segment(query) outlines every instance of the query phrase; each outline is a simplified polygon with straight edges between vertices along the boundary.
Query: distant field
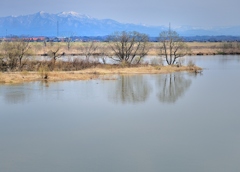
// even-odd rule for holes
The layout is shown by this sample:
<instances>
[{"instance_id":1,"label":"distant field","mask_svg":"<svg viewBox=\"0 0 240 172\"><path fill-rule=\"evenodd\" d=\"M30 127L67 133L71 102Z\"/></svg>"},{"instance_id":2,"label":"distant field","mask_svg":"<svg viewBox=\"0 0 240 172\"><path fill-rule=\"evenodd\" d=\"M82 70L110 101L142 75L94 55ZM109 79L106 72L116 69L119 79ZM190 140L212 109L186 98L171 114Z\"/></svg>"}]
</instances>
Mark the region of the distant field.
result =
<instances>
[{"instance_id":1,"label":"distant field","mask_svg":"<svg viewBox=\"0 0 240 172\"><path fill-rule=\"evenodd\" d=\"M187 44L190 48L191 50L189 54L190 55L203 55L222 54L239 54L240 52L240 43L234 42L229 43L217 42L187 42ZM55 43L46 43L46 47L43 42L32 42L31 45L33 53L37 55L46 54L47 54L49 50L53 49L56 45L61 47L61 51L65 53L67 55L76 55L81 54L83 46L84 47L85 47L89 46L90 42L74 42L70 43L70 49L68 49L67 43L63 42ZM102 42L96 42L95 45L98 46L98 51L95 53L100 53L109 51L107 45L110 43ZM159 43L153 42L155 43L151 42L149 43L150 47L149 55L158 55L159 52L158 47Z\"/></svg>"},{"instance_id":2,"label":"distant field","mask_svg":"<svg viewBox=\"0 0 240 172\"><path fill-rule=\"evenodd\" d=\"M225 54L240 54L240 43L236 42L187 42L188 47L189 45L190 51L189 55L206 55ZM158 54L158 49L157 47L159 43L150 43L152 44L150 54L154 55L157 54Z\"/></svg>"}]
</instances>

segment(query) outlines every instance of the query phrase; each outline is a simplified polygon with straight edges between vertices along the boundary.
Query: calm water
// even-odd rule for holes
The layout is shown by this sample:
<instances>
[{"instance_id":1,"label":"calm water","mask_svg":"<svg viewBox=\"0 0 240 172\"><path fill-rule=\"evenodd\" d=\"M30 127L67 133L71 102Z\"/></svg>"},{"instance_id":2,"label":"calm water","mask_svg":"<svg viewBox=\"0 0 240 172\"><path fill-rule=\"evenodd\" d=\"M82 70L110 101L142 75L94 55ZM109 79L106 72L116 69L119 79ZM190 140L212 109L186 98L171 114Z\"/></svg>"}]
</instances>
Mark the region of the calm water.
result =
<instances>
[{"instance_id":1,"label":"calm water","mask_svg":"<svg viewBox=\"0 0 240 172\"><path fill-rule=\"evenodd\" d=\"M161 172L240 172L240 166L240 101L240 56L203 56L201 57L193 57L197 65L205 68L202 75L184 73L156 75L118 76L117 80L105 81L101 80L83 81L73 81L49 83L37 82L13 86L0 85L0 172Z\"/></svg>"}]
</instances>

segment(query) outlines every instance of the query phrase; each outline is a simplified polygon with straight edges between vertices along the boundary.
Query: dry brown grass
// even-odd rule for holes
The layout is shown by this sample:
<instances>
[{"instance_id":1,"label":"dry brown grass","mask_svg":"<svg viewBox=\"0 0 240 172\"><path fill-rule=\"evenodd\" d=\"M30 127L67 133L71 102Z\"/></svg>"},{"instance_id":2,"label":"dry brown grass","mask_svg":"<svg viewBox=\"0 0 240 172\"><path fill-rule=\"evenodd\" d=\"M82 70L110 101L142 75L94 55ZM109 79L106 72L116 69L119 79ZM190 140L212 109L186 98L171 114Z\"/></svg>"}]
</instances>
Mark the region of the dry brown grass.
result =
<instances>
[{"instance_id":1,"label":"dry brown grass","mask_svg":"<svg viewBox=\"0 0 240 172\"><path fill-rule=\"evenodd\" d=\"M55 46L61 47L60 48L60 53L64 53L66 55L83 55L83 52L81 51L81 47L87 46L91 43L89 42L72 42L71 45L70 49L68 51L67 44L68 43L62 42L58 42L52 44L48 42L45 47L43 42L31 42L30 44L32 52L35 55L39 55L48 54L49 51ZM187 45L190 47L191 51L188 55L210 55L217 54L221 53L223 49L222 48L224 44L223 42L187 42ZM109 52L108 45L110 43L102 42L96 42L96 46L100 48L94 53L98 54L104 52ZM159 51L158 47L159 43L157 42L151 42L149 43L150 49L148 55L158 55ZM226 53L240 53L240 49L238 46L238 49L234 49L234 50L231 49L226 51Z\"/></svg>"},{"instance_id":2,"label":"dry brown grass","mask_svg":"<svg viewBox=\"0 0 240 172\"><path fill-rule=\"evenodd\" d=\"M7 72L5 73L1 73L0 76L0 83L4 83L9 84L19 83L33 81L37 80L37 78L41 78L39 76L36 72L28 72L28 74L25 74L21 72Z\"/></svg>"},{"instance_id":3,"label":"dry brown grass","mask_svg":"<svg viewBox=\"0 0 240 172\"><path fill-rule=\"evenodd\" d=\"M189 53L189 55L211 55L216 54L220 52L222 48L222 43L220 42L187 42L186 44L188 45L191 50ZM160 43L151 43L151 47L149 53L149 55L157 55L159 51L156 45Z\"/></svg>"},{"instance_id":4,"label":"dry brown grass","mask_svg":"<svg viewBox=\"0 0 240 172\"><path fill-rule=\"evenodd\" d=\"M179 66L181 67L173 66L146 66L132 67L128 67L122 68L118 66L114 66L110 67L109 65L106 65L106 67L99 67L86 69L78 71L66 71L68 72L60 71L53 71L48 73L48 81L54 81L75 80L85 80L96 79L111 80L116 79L116 75L121 74L155 74L168 73L184 71L194 72L202 70L201 68L194 66ZM7 72L5 73L0 73L0 83L5 84L10 84L28 82L42 80L44 80L39 72Z\"/></svg>"},{"instance_id":5,"label":"dry brown grass","mask_svg":"<svg viewBox=\"0 0 240 172\"><path fill-rule=\"evenodd\" d=\"M188 54L195 55L201 55L199 54L208 55L217 54L222 51L223 42L187 42L187 45L191 48L191 52ZM63 42L59 42L61 43L54 43L54 45L57 45L61 47L61 52L63 52L67 55L77 54L81 54L80 46L81 47L88 46L89 42L75 42L71 43L71 47L69 51L67 48L67 44ZM48 42L46 48L43 43L39 43L35 42L30 44L33 50L34 54L38 55L43 54L47 54L47 52L53 47ZM154 42L150 42L149 44L150 46L149 55L157 55L159 54L158 45L160 43ZM107 52L108 50L107 45L109 44L105 42L98 42L95 44L99 47L102 47L95 53L99 53L100 51Z\"/></svg>"}]
</instances>

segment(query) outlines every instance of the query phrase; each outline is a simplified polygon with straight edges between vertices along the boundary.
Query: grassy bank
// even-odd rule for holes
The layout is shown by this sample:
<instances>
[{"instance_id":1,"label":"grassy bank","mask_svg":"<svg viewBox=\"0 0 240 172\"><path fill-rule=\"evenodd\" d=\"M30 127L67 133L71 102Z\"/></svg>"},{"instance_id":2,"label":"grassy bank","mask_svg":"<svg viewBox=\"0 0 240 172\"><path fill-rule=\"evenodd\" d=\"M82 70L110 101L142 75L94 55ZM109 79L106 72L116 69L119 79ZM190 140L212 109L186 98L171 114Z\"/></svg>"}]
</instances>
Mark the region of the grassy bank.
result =
<instances>
[{"instance_id":1,"label":"grassy bank","mask_svg":"<svg viewBox=\"0 0 240 172\"><path fill-rule=\"evenodd\" d=\"M25 71L21 72L8 72L0 73L0 83L3 84L13 84L26 82L46 80L50 81L54 81L77 80L84 80L97 79L110 80L115 79L114 76L116 74L158 74L178 72L185 71L192 72L196 73L202 70L201 68L194 66L179 66L181 67L173 66L153 66L147 65L149 66L127 67L122 67L111 65L106 65L104 66L84 69L79 71L51 71L45 72L29 72Z\"/></svg>"}]
</instances>

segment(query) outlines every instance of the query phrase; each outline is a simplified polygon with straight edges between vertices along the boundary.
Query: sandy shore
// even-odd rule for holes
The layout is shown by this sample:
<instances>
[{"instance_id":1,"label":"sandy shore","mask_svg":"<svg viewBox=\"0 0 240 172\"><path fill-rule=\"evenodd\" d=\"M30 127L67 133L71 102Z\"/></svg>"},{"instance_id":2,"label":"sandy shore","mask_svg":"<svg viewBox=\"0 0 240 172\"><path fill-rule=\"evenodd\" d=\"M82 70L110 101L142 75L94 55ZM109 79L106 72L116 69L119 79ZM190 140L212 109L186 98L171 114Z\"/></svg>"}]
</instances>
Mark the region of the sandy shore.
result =
<instances>
[{"instance_id":1,"label":"sandy shore","mask_svg":"<svg viewBox=\"0 0 240 172\"><path fill-rule=\"evenodd\" d=\"M116 68L112 67L104 68L91 68L83 70L77 71L57 71L47 72L47 79L44 79L45 73L44 75L39 72L29 72L25 71L21 72L8 72L0 73L0 84L13 84L27 82L44 80L53 81L77 80L84 80L97 79L110 80L115 79L113 75L120 74L158 74L169 73L185 71L192 72L197 72L202 70L201 68L194 66L195 67L183 66L178 67L176 66L142 66L144 67Z\"/></svg>"}]
</instances>

